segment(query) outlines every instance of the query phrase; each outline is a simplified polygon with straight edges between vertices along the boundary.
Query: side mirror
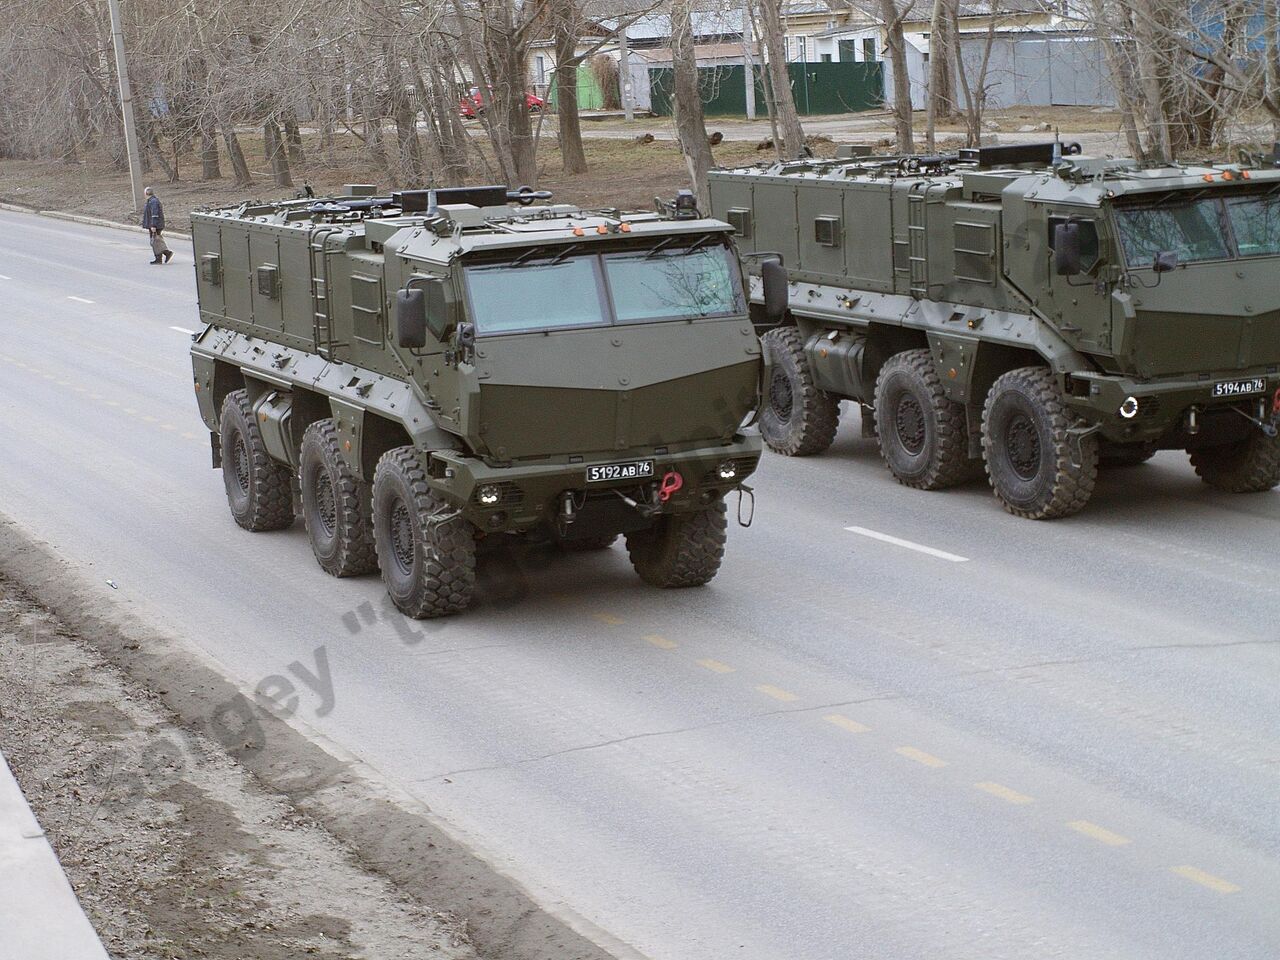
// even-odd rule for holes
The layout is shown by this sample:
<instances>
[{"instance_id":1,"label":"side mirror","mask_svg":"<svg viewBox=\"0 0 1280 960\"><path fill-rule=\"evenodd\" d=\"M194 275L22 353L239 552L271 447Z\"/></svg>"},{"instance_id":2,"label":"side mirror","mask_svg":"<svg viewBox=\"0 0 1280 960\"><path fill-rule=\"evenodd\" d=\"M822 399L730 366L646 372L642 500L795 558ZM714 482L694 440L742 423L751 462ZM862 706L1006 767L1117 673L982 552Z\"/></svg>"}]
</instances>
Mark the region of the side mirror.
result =
<instances>
[{"instance_id":1,"label":"side mirror","mask_svg":"<svg viewBox=\"0 0 1280 960\"><path fill-rule=\"evenodd\" d=\"M789 282L786 270L780 259L765 260L761 265L763 288L764 310L767 319L772 323L780 323L784 317L788 306L789 290Z\"/></svg>"},{"instance_id":2,"label":"side mirror","mask_svg":"<svg viewBox=\"0 0 1280 960\"><path fill-rule=\"evenodd\" d=\"M1155 254L1152 267L1154 272L1158 274L1172 271L1178 267L1178 256L1176 252L1172 251L1161 251Z\"/></svg>"},{"instance_id":3,"label":"side mirror","mask_svg":"<svg viewBox=\"0 0 1280 960\"><path fill-rule=\"evenodd\" d=\"M1080 227L1077 223L1068 222L1056 225L1054 232L1054 265L1055 273L1060 276L1073 276L1079 274L1082 270Z\"/></svg>"},{"instance_id":4,"label":"side mirror","mask_svg":"<svg viewBox=\"0 0 1280 960\"><path fill-rule=\"evenodd\" d=\"M457 345L464 350L469 350L474 347L476 340L476 333L474 325L470 323L463 323L457 326Z\"/></svg>"},{"instance_id":5,"label":"side mirror","mask_svg":"<svg viewBox=\"0 0 1280 960\"><path fill-rule=\"evenodd\" d=\"M411 288L398 290L396 305L396 342L402 348L411 349L425 347L427 328L426 295L421 288Z\"/></svg>"}]
</instances>

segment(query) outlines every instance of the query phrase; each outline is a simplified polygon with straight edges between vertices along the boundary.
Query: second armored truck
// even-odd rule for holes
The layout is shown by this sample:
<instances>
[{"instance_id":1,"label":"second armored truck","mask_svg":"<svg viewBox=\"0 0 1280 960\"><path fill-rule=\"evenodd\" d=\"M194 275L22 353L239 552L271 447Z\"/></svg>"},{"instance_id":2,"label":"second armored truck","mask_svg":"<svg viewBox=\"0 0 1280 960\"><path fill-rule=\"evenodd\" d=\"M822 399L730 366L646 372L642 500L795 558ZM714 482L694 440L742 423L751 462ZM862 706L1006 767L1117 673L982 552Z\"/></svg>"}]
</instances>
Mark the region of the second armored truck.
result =
<instances>
[{"instance_id":1,"label":"second armored truck","mask_svg":"<svg viewBox=\"0 0 1280 960\"><path fill-rule=\"evenodd\" d=\"M208 324L192 345L195 388L235 521L251 531L288 528L300 512L319 566L338 577L380 570L392 599L410 617L431 617L461 610L472 600L479 542L510 534L553 541L567 548L603 548L623 534L634 567L645 581L663 588L703 584L718 572L726 536L725 494L739 488L758 463L760 440L739 430L756 404L762 352L747 314L746 292L728 225L699 217L688 196L660 213L629 215L533 202L533 195L491 187L406 192L380 197L360 187L339 198L241 205L192 215L201 320Z\"/></svg>"},{"instance_id":2,"label":"second armored truck","mask_svg":"<svg viewBox=\"0 0 1280 960\"><path fill-rule=\"evenodd\" d=\"M1233 166L1144 168L1131 161L1086 158L1053 144L970 149L948 157L854 157L712 172L712 211L735 226L740 246L762 264L754 283L753 311L765 334L768 383L759 422L771 448L788 456L818 453L833 441L842 397L862 405L864 434L878 436L882 457L899 482L936 490L986 473L996 495L1010 513L1031 518L1061 517L1082 509L1093 491L1099 462L1138 463L1160 449L1186 449L1198 474L1215 488L1236 492L1270 491L1280 480L1280 170Z\"/></svg>"}]
</instances>

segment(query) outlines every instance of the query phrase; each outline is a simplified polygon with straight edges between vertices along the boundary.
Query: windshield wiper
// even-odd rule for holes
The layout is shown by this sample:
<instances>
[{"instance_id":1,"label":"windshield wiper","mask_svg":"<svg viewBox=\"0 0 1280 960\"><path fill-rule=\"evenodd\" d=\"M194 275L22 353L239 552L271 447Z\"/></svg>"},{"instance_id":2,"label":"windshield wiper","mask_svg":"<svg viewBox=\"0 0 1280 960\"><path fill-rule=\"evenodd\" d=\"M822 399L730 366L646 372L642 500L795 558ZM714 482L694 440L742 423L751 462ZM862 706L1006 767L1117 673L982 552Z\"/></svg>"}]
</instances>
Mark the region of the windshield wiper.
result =
<instances>
[{"instance_id":1,"label":"windshield wiper","mask_svg":"<svg viewBox=\"0 0 1280 960\"><path fill-rule=\"evenodd\" d=\"M644 258L646 260L653 259L660 251L683 238L678 235L666 238L657 244L648 252ZM710 234L706 234L695 241L686 248L679 252L683 254L692 253L703 245L712 240L716 235Z\"/></svg>"},{"instance_id":2,"label":"windshield wiper","mask_svg":"<svg viewBox=\"0 0 1280 960\"><path fill-rule=\"evenodd\" d=\"M524 254L511 261L509 266L518 266L546 250L545 246L539 245L531 248Z\"/></svg>"},{"instance_id":3,"label":"windshield wiper","mask_svg":"<svg viewBox=\"0 0 1280 960\"><path fill-rule=\"evenodd\" d=\"M549 265L554 265L558 264L568 257L572 253L580 249L584 244L579 243L572 244L567 247L559 254L549 261Z\"/></svg>"}]
</instances>

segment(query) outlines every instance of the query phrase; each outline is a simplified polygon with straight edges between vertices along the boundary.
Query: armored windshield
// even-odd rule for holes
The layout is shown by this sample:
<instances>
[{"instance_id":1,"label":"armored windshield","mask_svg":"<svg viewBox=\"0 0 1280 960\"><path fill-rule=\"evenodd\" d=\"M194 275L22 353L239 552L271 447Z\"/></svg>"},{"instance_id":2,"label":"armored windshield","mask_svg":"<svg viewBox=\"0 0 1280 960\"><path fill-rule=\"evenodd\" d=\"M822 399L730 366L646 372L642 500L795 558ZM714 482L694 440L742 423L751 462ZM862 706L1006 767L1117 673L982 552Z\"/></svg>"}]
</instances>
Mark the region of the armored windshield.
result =
<instances>
[{"instance_id":1,"label":"armored windshield","mask_svg":"<svg viewBox=\"0 0 1280 960\"><path fill-rule=\"evenodd\" d=\"M1241 257L1280 255L1280 197L1274 196L1235 197L1227 201L1227 208L1239 253Z\"/></svg>"},{"instance_id":2,"label":"armored windshield","mask_svg":"<svg viewBox=\"0 0 1280 960\"><path fill-rule=\"evenodd\" d=\"M1116 209L1117 224L1127 263L1132 267L1150 266L1157 252L1174 252L1181 263L1249 257L1280 255L1280 196L1247 194L1235 196L1204 198L1182 202L1121 206Z\"/></svg>"},{"instance_id":3,"label":"armored windshield","mask_svg":"<svg viewBox=\"0 0 1280 960\"><path fill-rule=\"evenodd\" d=\"M679 247L565 256L563 252L516 265L497 264L469 266L465 270L471 317L479 334L486 335L733 315L745 312L740 275L729 248L721 242L682 241Z\"/></svg>"},{"instance_id":4,"label":"armored windshield","mask_svg":"<svg viewBox=\"0 0 1280 960\"><path fill-rule=\"evenodd\" d=\"M1128 264L1134 267L1150 265L1159 252L1175 252L1180 263L1224 259L1231 257L1217 199L1205 199L1196 201L1156 206L1118 208L1117 215L1120 237Z\"/></svg>"},{"instance_id":5,"label":"armored windshield","mask_svg":"<svg viewBox=\"0 0 1280 960\"><path fill-rule=\"evenodd\" d=\"M605 257L606 274L615 316L622 323L671 318L700 317L731 314L742 310L739 300L741 289L725 247L716 246L689 251L619 254Z\"/></svg>"}]
</instances>

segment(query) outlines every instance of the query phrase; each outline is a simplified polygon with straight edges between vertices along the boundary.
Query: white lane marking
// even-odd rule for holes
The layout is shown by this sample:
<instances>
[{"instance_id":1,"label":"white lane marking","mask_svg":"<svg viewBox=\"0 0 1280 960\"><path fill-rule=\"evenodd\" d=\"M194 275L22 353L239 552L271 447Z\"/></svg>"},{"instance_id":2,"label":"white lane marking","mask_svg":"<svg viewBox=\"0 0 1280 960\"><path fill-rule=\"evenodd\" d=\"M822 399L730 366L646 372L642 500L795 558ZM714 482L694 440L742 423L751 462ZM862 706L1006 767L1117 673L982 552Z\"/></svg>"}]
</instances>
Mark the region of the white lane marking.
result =
<instances>
[{"instance_id":1,"label":"white lane marking","mask_svg":"<svg viewBox=\"0 0 1280 960\"><path fill-rule=\"evenodd\" d=\"M851 526L843 528L847 531L872 539L905 548L943 560L956 563L969 562L969 558L961 556L858 526Z\"/></svg>"},{"instance_id":2,"label":"white lane marking","mask_svg":"<svg viewBox=\"0 0 1280 960\"><path fill-rule=\"evenodd\" d=\"M81 303L86 304L92 304L95 302L88 299L73 295L69 295L67 299Z\"/></svg>"},{"instance_id":3,"label":"white lane marking","mask_svg":"<svg viewBox=\"0 0 1280 960\"><path fill-rule=\"evenodd\" d=\"M196 331L188 329L183 327L177 326L170 326L169 329L185 334L195 336Z\"/></svg>"},{"instance_id":4,"label":"white lane marking","mask_svg":"<svg viewBox=\"0 0 1280 960\"><path fill-rule=\"evenodd\" d=\"M0 274L0 280L9 280L13 279L11 277L6 275Z\"/></svg>"}]
</instances>

